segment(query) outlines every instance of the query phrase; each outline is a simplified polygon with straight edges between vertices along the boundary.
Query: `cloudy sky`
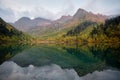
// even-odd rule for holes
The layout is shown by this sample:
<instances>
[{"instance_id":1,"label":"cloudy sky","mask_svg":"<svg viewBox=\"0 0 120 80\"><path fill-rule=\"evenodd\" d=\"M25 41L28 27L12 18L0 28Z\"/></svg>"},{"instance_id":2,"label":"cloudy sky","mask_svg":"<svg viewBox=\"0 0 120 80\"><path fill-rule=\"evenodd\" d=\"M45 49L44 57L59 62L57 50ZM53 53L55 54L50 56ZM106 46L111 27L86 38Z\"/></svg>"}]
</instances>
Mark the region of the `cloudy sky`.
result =
<instances>
[{"instance_id":1,"label":"cloudy sky","mask_svg":"<svg viewBox=\"0 0 120 80\"><path fill-rule=\"evenodd\" d=\"M79 9L77 8L82 8L88 11L90 11L97 14L98 13L100 13L106 15L111 15L120 14L120 0L0 0L0 17L2 17L5 21L9 22L13 22L22 17L28 17L32 19L38 17L40 17L53 20L60 18L63 15L71 15L75 14L75 12Z\"/></svg>"}]
</instances>

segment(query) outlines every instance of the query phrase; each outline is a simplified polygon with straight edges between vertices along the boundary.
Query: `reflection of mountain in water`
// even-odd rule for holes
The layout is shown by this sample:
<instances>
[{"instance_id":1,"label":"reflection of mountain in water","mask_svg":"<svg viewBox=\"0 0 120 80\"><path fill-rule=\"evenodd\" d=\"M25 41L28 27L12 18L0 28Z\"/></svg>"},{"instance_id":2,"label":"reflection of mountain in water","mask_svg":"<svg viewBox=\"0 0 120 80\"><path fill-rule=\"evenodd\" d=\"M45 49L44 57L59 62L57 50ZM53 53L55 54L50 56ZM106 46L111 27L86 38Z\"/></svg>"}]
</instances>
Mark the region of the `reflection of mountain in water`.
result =
<instances>
[{"instance_id":1,"label":"reflection of mountain in water","mask_svg":"<svg viewBox=\"0 0 120 80\"><path fill-rule=\"evenodd\" d=\"M41 45L27 46L17 46L19 45L14 46L10 46L5 48L6 47L1 47L0 51L4 53L0 55L3 57L0 59L1 63L6 60L10 60L13 61L19 65L23 67L26 67L31 64L39 67L40 66L54 64L56 64L62 67L62 68L66 68L69 69L74 68L77 73L81 76L85 75L89 73L93 72L97 70L111 69L111 67L117 68L119 69L120 54L119 56L120 49L119 44L117 45L112 46L107 44L92 44L74 45L56 45L52 44L48 45L42 44ZM18 53L20 54L17 54Z\"/></svg>"}]
</instances>

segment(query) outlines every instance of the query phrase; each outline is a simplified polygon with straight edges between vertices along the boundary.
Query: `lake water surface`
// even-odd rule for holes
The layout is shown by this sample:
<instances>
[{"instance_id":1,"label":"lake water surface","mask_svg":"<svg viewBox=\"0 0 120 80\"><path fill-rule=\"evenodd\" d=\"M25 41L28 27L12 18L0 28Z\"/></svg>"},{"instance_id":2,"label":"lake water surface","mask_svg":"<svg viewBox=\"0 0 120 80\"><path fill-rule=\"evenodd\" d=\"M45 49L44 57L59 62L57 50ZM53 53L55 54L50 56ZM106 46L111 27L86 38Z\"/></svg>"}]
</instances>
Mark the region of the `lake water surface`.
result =
<instances>
[{"instance_id":1,"label":"lake water surface","mask_svg":"<svg viewBox=\"0 0 120 80\"><path fill-rule=\"evenodd\" d=\"M74 80L120 80L120 48L119 44L94 44L68 45L64 44L60 45L54 44L40 44L38 45L1 45L0 48L0 80L71 80L69 79ZM20 75L22 74L26 74L28 75L27 76ZM49 74L53 72L53 76L52 74ZM28 76L29 73L31 75L29 76ZM18 73L17 75L15 74ZM38 76L35 75L37 74ZM31 71L32 69L32 73Z\"/></svg>"}]
</instances>

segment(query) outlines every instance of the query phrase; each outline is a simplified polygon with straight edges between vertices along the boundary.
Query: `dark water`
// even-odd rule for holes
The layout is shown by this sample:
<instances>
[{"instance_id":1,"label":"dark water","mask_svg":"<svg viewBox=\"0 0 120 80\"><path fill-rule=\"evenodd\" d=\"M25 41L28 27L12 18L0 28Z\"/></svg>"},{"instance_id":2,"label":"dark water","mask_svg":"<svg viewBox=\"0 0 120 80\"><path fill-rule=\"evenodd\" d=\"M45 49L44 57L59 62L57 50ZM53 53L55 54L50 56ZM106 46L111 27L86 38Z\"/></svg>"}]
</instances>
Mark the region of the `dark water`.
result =
<instances>
[{"instance_id":1,"label":"dark water","mask_svg":"<svg viewBox=\"0 0 120 80\"><path fill-rule=\"evenodd\" d=\"M119 71L120 67L120 45L118 44L89 44L73 45L69 45L61 44L63 45L47 44L41 44L39 45L5 45L1 45L0 48L0 62L1 64L5 62L6 61L12 61L19 65L19 66L26 67L32 64L33 65L38 67L46 65L55 64L56 64L63 68L64 69L74 69L77 73L79 76L83 76L89 73L91 73L95 71L101 71L111 69L109 70L114 70Z\"/></svg>"}]
</instances>

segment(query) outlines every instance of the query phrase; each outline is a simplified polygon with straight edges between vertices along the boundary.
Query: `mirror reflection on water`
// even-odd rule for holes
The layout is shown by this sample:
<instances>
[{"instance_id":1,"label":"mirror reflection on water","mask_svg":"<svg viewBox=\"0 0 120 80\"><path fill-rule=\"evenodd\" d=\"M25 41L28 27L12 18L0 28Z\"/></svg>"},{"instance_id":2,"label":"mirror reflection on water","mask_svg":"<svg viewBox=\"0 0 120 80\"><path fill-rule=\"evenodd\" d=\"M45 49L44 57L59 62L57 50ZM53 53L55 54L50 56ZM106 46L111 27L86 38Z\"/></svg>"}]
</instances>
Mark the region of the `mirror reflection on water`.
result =
<instances>
[{"instance_id":1,"label":"mirror reflection on water","mask_svg":"<svg viewBox=\"0 0 120 80\"><path fill-rule=\"evenodd\" d=\"M5 62L6 61L12 61L16 63L18 65L22 67L26 67L30 65L35 65L33 66L39 67L54 64L58 65L63 69L74 69L77 73L80 76L84 76L90 73L97 71L101 71L111 69L109 70L114 70L119 71L120 67L120 48L119 44L109 44L105 43L107 44L85 44L77 45L79 44L73 45L68 45L64 44L60 45L56 44L49 44L31 45L1 45L0 48L0 62L1 64Z\"/></svg>"}]
</instances>

